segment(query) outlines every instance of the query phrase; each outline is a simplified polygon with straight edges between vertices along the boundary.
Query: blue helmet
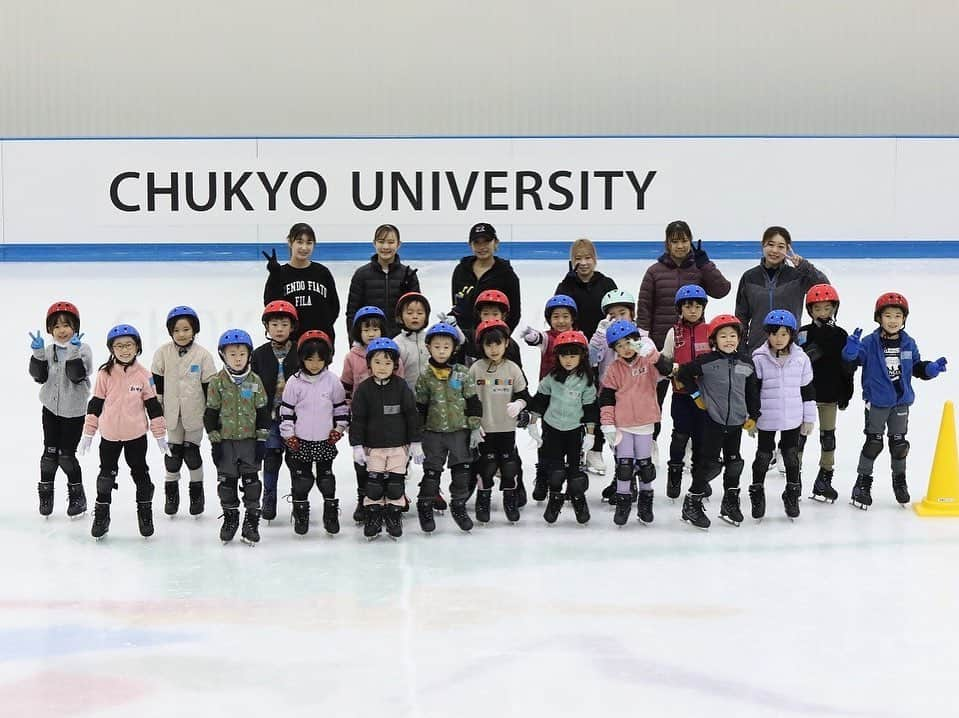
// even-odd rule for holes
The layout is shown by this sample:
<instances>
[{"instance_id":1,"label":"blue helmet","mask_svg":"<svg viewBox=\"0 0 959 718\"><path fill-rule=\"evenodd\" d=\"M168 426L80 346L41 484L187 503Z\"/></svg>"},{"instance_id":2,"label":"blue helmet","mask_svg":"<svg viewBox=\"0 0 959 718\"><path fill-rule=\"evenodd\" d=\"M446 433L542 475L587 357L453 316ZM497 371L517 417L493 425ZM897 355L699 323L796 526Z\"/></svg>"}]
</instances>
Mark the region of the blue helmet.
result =
<instances>
[{"instance_id":1,"label":"blue helmet","mask_svg":"<svg viewBox=\"0 0 959 718\"><path fill-rule=\"evenodd\" d=\"M701 286L694 284L688 284L679 288L675 296L674 302L677 306L686 301L693 300L701 301L704 305L708 303L707 295L705 291Z\"/></svg>"},{"instance_id":2,"label":"blue helmet","mask_svg":"<svg viewBox=\"0 0 959 718\"><path fill-rule=\"evenodd\" d=\"M399 356L399 347L393 339L384 337L380 337L372 340L366 347L366 358L367 364L369 364L375 352L385 352L391 356L394 364L398 364Z\"/></svg>"},{"instance_id":3,"label":"blue helmet","mask_svg":"<svg viewBox=\"0 0 959 718\"><path fill-rule=\"evenodd\" d=\"M578 309L575 300L567 295L559 294L549 298L546 303L544 312L546 321L549 322L551 315L553 309L560 308L565 308L569 309L574 319L577 315Z\"/></svg>"},{"instance_id":4,"label":"blue helmet","mask_svg":"<svg viewBox=\"0 0 959 718\"><path fill-rule=\"evenodd\" d=\"M771 328L774 330L779 327L786 327L794 334L797 330L797 322L795 316L787 310L781 309L776 309L769 312L766 316L763 322L764 329L768 332Z\"/></svg>"},{"instance_id":5,"label":"blue helmet","mask_svg":"<svg viewBox=\"0 0 959 718\"><path fill-rule=\"evenodd\" d=\"M106 343L107 348L112 351L112 346L115 340L121 337L133 337L137 346L137 356L142 352L142 343L140 335L136 328L128 324L119 324L109 330Z\"/></svg>"},{"instance_id":6,"label":"blue helmet","mask_svg":"<svg viewBox=\"0 0 959 718\"><path fill-rule=\"evenodd\" d=\"M427 330L424 340L428 345L432 338L438 336L448 336L453 339L454 345L459 341L459 335L456 329L451 325L444 322L435 324Z\"/></svg>"},{"instance_id":7,"label":"blue helmet","mask_svg":"<svg viewBox=\"0 0 959 718\"><path fill-rule=\"evenodd\" d=\"M222 333L218 341L217 347L220 354L227 345L246 345L252 354L253 348L253 343L251 337L246 331L239 329L229 329Z\"/></svg>"},{"instance_id":8,"label":"blue helmet","mask_svg":"<svg viewBox=\"0 0 959 718\"><path fill-rule=\"evenodd\" d=\"M352 325L355 329L363 319L371 317L378 317L381 321L385 322L386 318L384 311L378 307L374 306L363 306L356 311L353 318Z\"/></svg>"},{"instance_id":9,"label":"blue helmet","mask_svg":"<svg viewBox=\"0 0 959 718\"><path fill-rule=\"evenodd\" d=\"M194 334L198 334L200 330L199 320L196 311L188 306L183 305L172 308L167 316L166 323L168 334L172 335L173 327L177 319L182 318L186 318L192 326Z\"/></svg>"},{"instance_id":10,"label":"blue helmet","mask_svg":"<svg viewBox=\"0 0 959 718\"><path fill-rule=\"evenodd\" d=\"M621 339L635 335L639 336L639 330L637 326L634 322L627 320L617 320L610 325L606 331L606 341L608 346L612 347Z\"/></svg>"}]
</instances>

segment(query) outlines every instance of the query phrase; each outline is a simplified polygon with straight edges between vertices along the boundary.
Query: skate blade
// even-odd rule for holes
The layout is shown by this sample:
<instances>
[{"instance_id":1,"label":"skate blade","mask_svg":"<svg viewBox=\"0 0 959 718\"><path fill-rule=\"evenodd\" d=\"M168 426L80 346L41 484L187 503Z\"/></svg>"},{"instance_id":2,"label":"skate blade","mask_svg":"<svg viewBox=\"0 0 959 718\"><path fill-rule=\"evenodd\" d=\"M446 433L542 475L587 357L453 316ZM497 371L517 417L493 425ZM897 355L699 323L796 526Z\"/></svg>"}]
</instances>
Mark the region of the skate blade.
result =
<instances>
[{"instance_id":1,"label":"skate blade","mask_svg":"<svg viewBox=\"0 0 959 718\"><path fill-rule=\"evenodd\" d=\"M241 542L252 548L256 546L258 542L255 542L249 539L245 538L241 538Z\"/></svg>"},{"instance_id":2,"label":"skate blade","mask_svg":"<svg viewBox=\"0 0 959 718\"><path fill-rule=\"evenodd\" d=\"M72 521L85 517L87 512L85 510L84 512L72 516L68 516L68 518Z\"/></svg>"},{"instance_id":3,"label":"skate blade","mask_svg":"<svg viewBox=\"0 0 959 718\"><path fill-rule=\"evenodd\" d=\"M367 537L366 538L368 542L372 542L378 539L379 537L379 535L375 535L377 536Z\"/></svg>"},{"instance_id":4,"label":"skate blade","mask_svg":"<svg viewBox=\"0 0 959 718\"><path fill-rule=\"evenodd\" d=\"M850 500L850 504L855 507L859 509L864 511L868 510L868 506L859 502L857 502L854 500Z\"/></svg>"},{"instance_id":5,"label":"skate blade","mask_svg":"<svg viewBox=\"0 0 959 718\"><path fill-rule=\"evenodd\" d=\"M835 499L830 499L824 496L814 494L807 497L810 499L820 503L835 503Z\"/></svg>"},{"instance_id":6,"label":"skate blade","mask_svg":"<svg viewBox=\"0 0 959 718\"><path fill-rule=\"evenodd\" d=\"M741 522L735 521L729 517L721 514L720 519L730 525L737 527L741 526Z\"/></svg>"},{"instance_id":7,"label":"skate blade","mask_svg":"<svg viewBox=\"0 0 959 718\"><path fill-rule=\"evenodd\" d=\"M686 523L687 523L693 528L703 531L708 531L710 527L706 527L698 526L688 519L684 518L682 520Z\"/></svg>"}]
</instances>

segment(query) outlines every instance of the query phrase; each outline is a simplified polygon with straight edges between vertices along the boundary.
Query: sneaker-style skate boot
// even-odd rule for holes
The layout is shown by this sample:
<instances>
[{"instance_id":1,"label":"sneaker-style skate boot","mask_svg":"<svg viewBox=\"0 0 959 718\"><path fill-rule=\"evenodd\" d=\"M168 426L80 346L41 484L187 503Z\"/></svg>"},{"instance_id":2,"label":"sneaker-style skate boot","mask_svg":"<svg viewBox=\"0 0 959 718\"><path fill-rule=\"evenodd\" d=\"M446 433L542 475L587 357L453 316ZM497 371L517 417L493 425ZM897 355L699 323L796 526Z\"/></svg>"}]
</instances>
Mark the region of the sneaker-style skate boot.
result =
<instances>
[{"instance_id":1,"label":"sneaker-style skate boot","mask_svg":"<svg viewBox=\"0 0 959 718\"><path fill-rule=\"evenodd\" d=\"M164 511L166 515L173 516L178 512L180 500L179 481L164 481L165 497Z\"/></svg>"},{"instance_id":2,"label":"sneaker-style skate boot","mask_svg":"<svg viewBox=\"0 0 959 718\"><path fill-rule=\"evenodd\" d=\"M711 524L703 509L702 503L704 495L700 494L687 493L684 499L682 510L682 520L687 522L697 528L705 530L709 528Z\"/></svg>"},{"instance_id":3,"label":"sneaker-style skate boot","mask_svg":"<svg viewBox=\"0 0 959 718\"><path fill-rule=\"evenodd\" d=\"M787 517L793 520L799 517L800 513L799 500L801 493L801 482L787 482L782 497L784 507Z\"/></svg>"},{"instance_id":4,"label":"sneaker-style skate boot","mask_svg":"<svg viewBox=\"0 0 959 718\"><path fill-rule=\"evenodd\" d=\"M854 486L852 491L851 504L863 510L867 510L872 503L871 489L873 478L870 476L859 475Z\"/></svg>"},{"instance_id":5,"label":"sneaker-style skate boot","mask_svg":"<svg viewBox=\"0 0 959 718\"><path fill-rule=\"evenodd\" d=\"M670 500L674 500L680 497L683 469L683 463L668 462L667 469L666 495Z\"/></svg>"},{"instance_id":6,"label":"sneaker-style skate boot","mask_svg":"<svg viewBox=\"0 0 959 718\"><path fill-rule=\"evenodd\" d=\"M546 508L544 512L544 518L547 523L552 524L557 520L566 498L562 492L550 491Z\"/></svg>"},{"instance_id":7,"label":"sneaker-style skate boot","mask_svg":"<svg viewBox=\"0 0 959 718\"><path fill-rule=\"evenodd\" d=\"M137 503L137 513L139 533L145 538L153 535L154 531L152 508L152 501L142 501Z\"/></svg>"},{"instance_id":8,"label":"sneaker-style skate boot","mask_svg":"<svg viewBox=\"0 0 959 718\"><path fill-rule=\"evenodd\" d=\"M725 521L735 526L739 526L744 519L740 506L740 488L729 488L724 491L720 512L720 518Z\"/></svg>"},{"instance_id":9,"label":"sneaker-style skate boot","mask_svg":"<svg viewBox=\"0 0 959 718\"><path fill-rule=\"evenodd\" d=\"M648 525L654 522L653 505L654 492L651 490L643 490L638 492L637 503L637 514L639 521L645 525Z\"/></svg>"},{"instance_id":10,"label":"sneaker-style skate boot","mask_svg":"<svg viewBox=\"0 0 959 718\"><path fill-rule=\"evenodd\" d=\"M291 519L293 524L294 532L299 535L304 535L308 532L309 528L310 505L308 500L300 501L294 500L291 515Z\"/></svg>"},{"instance_id":11,"label":"sneaker-style skate boot","mask_svg":"<svg viewBox=\"0 0 959 718\"><path fill-rule=\"evenodd\" d=\"M520 518L520 513L518 503L517 491L507 489L502 492L502 499L504 512L508 521L512 523L518 522Z\"/></svg>"},{"instance_id":12,"label":"sneaker-style skate boot","mask_svg":"<svg viewBox=\"0 0 959 718\"><path fill-rule=\"evenodd\" d=\"M419 498L417 501L417 510L420 526L423 532L430 533L435 530L435 520L433 514L435 498Z\"/></svg>"},{"instance_id":13,"label":"sneaker-style skate boot","mask_svg":"<svg viewBox=\"0 0 959 718\"><path fill-rule=\"evenodd\" d=\"M383 506L380 504L372 504L365 507L365 515L364 536L369 540L373 540L382 532L383 522Z\"/></svg>"},{"instance_id":14,"label":"sneaker-style skate boot","mask_svg":"<svg viewBox=\"0 0 959 718\"><path fill-rule=\"evenodd\" d=\"M763 484L752 483L749 487L749 494L751 505L751 513L753 519L760 520L765 516L766 504L764 488Z\"/></svg>"},{"instance_id":15,"label":"sneaker-style skate boot","mask_svg":"<svg viewBox=\"0 0 959 718\"><path fill-rule=\"evenodd\" d=\"M492 489L478 489L474 512L478 523L487 524L490 520L491 498Z\"/></svg>"},{"instance_id":16,"label":"sneaker-style skate boot","mask_svg":"<svg viewBox=\"0 0 959 718\"><path fill-rule=\"evenodd\" d=\"M258 528L261 511L254 509L247 509L245 514L241 532L241 539L247 544L252 546L259 542L260 538Z\"/></svg>"},{"instance_id":17,"label":"sneaker-style skate boot","mask_svg":"<svg viewBox=\"0 0 959 718\"><path fill-rule=\"evenodd\" d=\"M832 486L833 470L829 469L820 468L813 486L811 498L816 501L834 503L838 497L838 493Z\"/></svg>"},{"instance_id":18,"label":"sneaker-style skate boot","mask_svg":"<svg viewBox=\"0 0 959 718\"><path fill-rule=\"evenodd\" d=\"M223 519L219 536L222 543L227 543L233 540L239 527L239 510L236 508L224 508L222 517Z\"/></svg>"},{"instance_id":19,"label":"sneaker-style skate boot","mask_svg":"<svg viewBox=\"0 0 959 718\"><path fill-rule=\"evenodd\" d=\"M905 474L894 474L892 478L892 485L895 497L898 503L904 507L910 503L911 498L909 493Z\"/></svg>"},{"instance_id":20,"label":"sneaker-style skate boot","mask_svg":"<svg viewBox=\"0 0 959 718\"><path fill-rule=\"evenodd\" d=\"M38 484L39 506L39 514L46 517L52 514L54 506L54 484L51 480L46 482L42 481Z\"/></svg>"},{"instance_id":21,"label":"sneaker-style skate boot","mask_svg":"<svg viewBox=\"0 0 959 718\"><path fill-rule=\"evenodd\" d=\"M87 511L87 504L84 489L82 483L75 483L67 485L68 495L68 499L67 516L71 518L77 517L83 514Z\"/></svg>"},{"instance_id":22,"label":"sneaker-style skate boot","mask_svg":"<svg viewBox=\"0 0 959 718\"><path fill-rule=\"evenodd\" d=\"M570 496L570 502L572 505L576 519L579 524L586 524L590 519L590 514L585 494L581 494L583 493Z\"/></svg>"},{"instance_id":23,"label":"sneaker-style skate boot","mask_svg":"<svg viewBox=\"0 0 959 718\"><path fill-rule=\"evenodd\" d=\"M322 517L324 528L328 534L334 535L338 533L340 529L340 525L338 517L338 499L324 499L323 517Z\"/></svg>"},{"instance_id":24,"label":"sneaker-style skate boot","mask_svg":"<svg viewBox=\"0 0 959 718\"><path fill-rule=\"evenodd\" d=\"M457 500L450 501L450 511L454 521L461 530L468 533L473 527L473 521L468 515L466 507L466 501L461 499Z\"/></svg>"},{"instance_id":25,"label":"sneaker-style skate boot","mask_svg":"<svg viewBox=\"0 0 959 718\"><path fill-rule=\"evenodd\" d=\"M620 526L624 526L628 521L632 506L631 497L627 494L617 494L615 496L615 510L613 520L615 525Z\"/></svg>"},{"instance_id":26,"label":"sneaker-style skate boot","mask_svg":"<svg viewBox=\"0 0 959 718\"><path fill-rule=\"evenodd\" d=\"M401 507L389 503L385 508L385 525L388 535L394 539L399 539L402 535L402 511Z\"/></svg>"},{"instance_id":27,"label":"sneaker-style skate boot","mask_svg":"<svg viewBox=\"0 0 959 718\"><path fill-rule=\"evenodd\" d=\"M191 516L199 516L204 512L205 506L205 499L203 483L199 481L191 481L188 485L188 491L190 503L189 512Z\"/></svg>"},{"instance_id":28,"label":"sneaker-style skate boot","mask_svg":"<svg viewBox=\"0 0 959 718\"><path fill-rule=\"evenodd\" d=\"M95 502L94 511L94 518L91 530L91 534L95 539L99 540L106 535L109 529L111 519L110 516L110 504Z\"/></svg>"}]
</instances>

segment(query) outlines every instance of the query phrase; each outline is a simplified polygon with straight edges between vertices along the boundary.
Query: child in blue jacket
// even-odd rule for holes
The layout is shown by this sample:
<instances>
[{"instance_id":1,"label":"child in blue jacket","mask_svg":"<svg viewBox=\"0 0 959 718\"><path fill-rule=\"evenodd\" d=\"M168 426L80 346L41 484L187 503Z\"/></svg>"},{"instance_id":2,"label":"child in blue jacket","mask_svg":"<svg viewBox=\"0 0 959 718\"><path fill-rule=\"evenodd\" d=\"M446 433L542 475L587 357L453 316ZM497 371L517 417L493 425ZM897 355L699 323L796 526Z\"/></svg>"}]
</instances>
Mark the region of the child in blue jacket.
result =
<instances>
[{"instance_id":1,"label":"child in blue jacket","mask_svg":"<svg viewBox=\"0 0 959 718\"><path fill-rule=\"evenodd\" d=\"M932 362L922 361L915 341L903 330L910 309L906 298L897 292L885 292L876 301L874 319L880 326L871 334L861 339L862 330L858 327L848 339L842 353L845 360L863 368L861 383L866 407L864 431L866 438L858 463L858 477L852 492L852 504L865 511L872 503L871 490L874 461L883 448L882 430L887 430L891 460L893 492L899 504L905 506L910 500L906 478L906 459L910 446L906 438L909 409L915 398L911 383L913 377L925 380L934 378L946 370L947 358L941 357Z\"/></svg>"}]
</instances>

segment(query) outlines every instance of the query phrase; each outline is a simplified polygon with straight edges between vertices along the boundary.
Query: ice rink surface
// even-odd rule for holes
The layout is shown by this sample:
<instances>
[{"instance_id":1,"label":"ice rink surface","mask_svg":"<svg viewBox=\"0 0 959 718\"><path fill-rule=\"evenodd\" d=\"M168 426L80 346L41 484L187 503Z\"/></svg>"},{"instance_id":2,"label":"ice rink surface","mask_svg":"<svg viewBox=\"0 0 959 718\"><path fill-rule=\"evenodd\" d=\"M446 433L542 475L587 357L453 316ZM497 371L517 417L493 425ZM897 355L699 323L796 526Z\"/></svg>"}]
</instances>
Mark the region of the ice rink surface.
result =
<instances>
[{"instance_id":1,"label":"ice rink surface","mask_svg":"<svg viewBox=\"0 0 959 718\"><path fill-rule=\"evenodd\" d=\"M786 520L779 497L784 481L775 470L767 476L767 519L733 528L718 520L719 490L706 508L714 526L704 533L679 521L680 506L663 498L664 462L656 483L655 524L616 528L598 493L608 479L590 477L591 523L578 527L568 505L552 528L532 500L516 526L507 525L495 491L493 521L463 536L446 513L433 536L423 536L411 512L401 541L366 541L350 521L355 483L345 441L336 463L343 529L334 539L324 535L315 498L310 534L294 536L286 503L256 548L219 543L215 479L206 463L207 512L199 519L162 515L162 460L152 441L148 456L157 488L155 537L145 541L137 534L132 481L121 467L110 534L99 544L89 536L91 514L73 522L65 517L65 478L58 474L55 515L45 520L37 514L36 486L42 445L37 387L28 376L29 332L43 326L45 307L58 298L76 302L96 364L106 360L105 332L117 322L133 323L144 337L146 366L165 336L165 314L173 304L191 304L201 315L199 342L214 352L218 333L236 325L261 338L259 316L265 271L262 263L72 264L0 265L9 325L3 367L8 378L3 434L6 480L0 510L0 716L156 717L261 714L295 716L669 715L674 716L904 716L957 714L954 691L959 665L959 519L921 519L893 501L886 450L877 460L873 508L864 513L847 503L863 434L860 393L839 417L835 505L802 500L799 521ZM841 294L840 325L872 331L872 302L881 291L900 290L913 306L907 325L925 359L949 356L951 370L932 382L914 381L917 397L910 419L909 485L915 501L925 494L944 399L959 399L959 357L955 320L959 260L869 260L816 262ZM543 304L565 272L565 262L518 261L526 321L541 326ZM435 308L446 308L453 262L420 263L419 277ZM598 268L635 292L649 262L602 262ZM738 277L753 262L723 260L719 265L734 285L729 297L709 303L707 317L732 310ZM343 298L357 263L329 263ZM91 508L97 467L96 445L82 463ZM804 498L817 471L818 443L805 455ZM527 468L535 463L535 449L524 431L517 440ZM338 372L346 345L341 321L333 367ZM524 347L524 365L535 378L538 351ZM756 443L744 436L745 483ZM422 473L412 467L410 493ZM290 487L285 468L279 488Z\"/></svg>"}]
</instances>

